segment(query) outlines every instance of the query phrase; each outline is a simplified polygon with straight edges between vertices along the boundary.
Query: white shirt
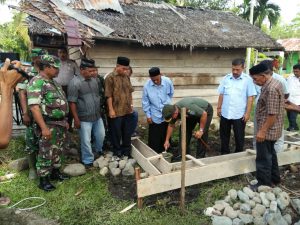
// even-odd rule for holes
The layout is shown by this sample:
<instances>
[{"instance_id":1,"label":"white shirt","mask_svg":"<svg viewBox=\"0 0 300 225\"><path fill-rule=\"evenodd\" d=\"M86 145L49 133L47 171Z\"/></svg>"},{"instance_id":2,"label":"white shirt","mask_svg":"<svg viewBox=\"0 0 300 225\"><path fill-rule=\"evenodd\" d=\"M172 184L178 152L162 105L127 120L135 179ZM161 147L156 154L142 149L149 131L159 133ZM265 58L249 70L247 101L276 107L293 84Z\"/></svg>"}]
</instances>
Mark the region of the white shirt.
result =
<instances>
[{"instance_id":1,"label":"white shirt","mask_svg":"<svg viewBox=\"0 0 300 225\"><path fill-rule=\"evenodd\" d=\"M74 75L79 75L80 73L79 67L77 66L76 62L68 59L64 61L61 61L61 65L60 67L58 76L55 78L53 79L56 80L60 85L64 86L67 86L70 82L73 79Z\"/></svg>"},{"instance_id":2,"label":"white shirt","mask_svg":"<svg viewBox=\"0 0 300 225\"><path fill-rule=\"evenodd\" d=\"M290 75L287 80L289 92L290 94L288 100L293 103L297 105L300 105L300 78L298 78L294 75Z\"/></svg>"}]
</instances>

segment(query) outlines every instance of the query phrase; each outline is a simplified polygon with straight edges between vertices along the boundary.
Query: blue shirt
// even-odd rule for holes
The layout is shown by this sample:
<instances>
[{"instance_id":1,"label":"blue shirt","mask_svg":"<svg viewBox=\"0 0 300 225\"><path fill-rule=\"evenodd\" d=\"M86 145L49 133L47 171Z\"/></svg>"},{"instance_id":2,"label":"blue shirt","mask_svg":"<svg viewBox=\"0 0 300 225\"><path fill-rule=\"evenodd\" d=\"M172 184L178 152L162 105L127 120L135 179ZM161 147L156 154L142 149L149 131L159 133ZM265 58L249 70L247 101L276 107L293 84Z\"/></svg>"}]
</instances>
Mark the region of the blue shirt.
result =
<instances>
[{"instance_id":1,"label":"blue shirt","mask_svg":"<svg viewBox=\"0 0 300 225\"><path fill-rule=\"evenodd\" d=\"M284 95L289 94L288 85L286 79L282 76L278 74L273 72L272 77L277 80L281 83L283 88L283 93L286 94ZM255 86L257 93L255 101L257 103L258 100L261 92L261 86L255 85Z\"/></svg>"},{"instance_id":2,"label":"blue shirt","mask_svg":"<svg viewBox=\"0 0 300 225\"><path fill-rule=\"evenodd\" d=\"M219 86L218 91L220 95L223 95L223 100L221 110L221 115L227 119L239 119L243 117L246 111L247 105L248 97L256 95L256 90L253 81L247 74L243 73L237 78L233 78L232 72L224 77Z\"/></svg>"},{"instance_id":3,"label":"blue shirt","mask_svg":"<svg viewBox=\"0 0 300 225\"><path fill-rule=\"evenodd\" d=\"M165 104L171 104L171 100L173 96L174 92L174 89L172 81L167 77L163 76L161 76L161 84L159 85L154 84L152 80L150 79L148 80L144 86L143 91L142 102L142 106L143 110L148 118L151 118L154 123L158 124L163 123L164 119L162 115L162 110Z\"/></svg>"}]
</instances>

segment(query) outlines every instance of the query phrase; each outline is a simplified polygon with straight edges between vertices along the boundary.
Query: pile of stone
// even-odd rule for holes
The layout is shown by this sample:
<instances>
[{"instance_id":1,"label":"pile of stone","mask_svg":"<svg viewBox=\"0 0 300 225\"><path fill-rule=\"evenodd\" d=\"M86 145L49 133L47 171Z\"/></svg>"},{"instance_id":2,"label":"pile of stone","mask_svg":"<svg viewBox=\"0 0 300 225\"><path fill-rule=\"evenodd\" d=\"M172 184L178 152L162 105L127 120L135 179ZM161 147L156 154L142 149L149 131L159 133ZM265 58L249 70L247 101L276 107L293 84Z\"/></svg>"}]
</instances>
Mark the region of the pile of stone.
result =
<instances>
[{"instance_id":1,"label":"pile of stone","mask_svg":"<svg viewBox=\"0 0 300 225\"><path fill-rule=\"evenodd\" d=\"M300 199L290 199L289 195L278 187L272 188L265 186L260 186L257 192L252 191L249 187L245 187L241 190L232 189L228 191L228 195L222 200L215 201L215 205L204 210L204 215L211 216L213 225L242 225L246 224L263 225L292 225L292 210L290 206L300 215ZM300 221L294 224L296 225L300 225Z\"/></svg>"},{"instance_id":2,"label":"pile of stone","mask_svg":"<svg viewBox=\"0 0 300 225\"><path fill-rule=\"evenodd\" d=\"M112 176L118 176L122 174L124 176L133 176L135 172L134 167L135 163L136 165L136 160L134 159L129 158L125 156L121 158L115 156L114 157L112 152L107 152L105 155L100 157L94 161L93 166L97 168L100 168L100 173L102 176L106 176L109 172Z\"/></svg>"}]
</instances>

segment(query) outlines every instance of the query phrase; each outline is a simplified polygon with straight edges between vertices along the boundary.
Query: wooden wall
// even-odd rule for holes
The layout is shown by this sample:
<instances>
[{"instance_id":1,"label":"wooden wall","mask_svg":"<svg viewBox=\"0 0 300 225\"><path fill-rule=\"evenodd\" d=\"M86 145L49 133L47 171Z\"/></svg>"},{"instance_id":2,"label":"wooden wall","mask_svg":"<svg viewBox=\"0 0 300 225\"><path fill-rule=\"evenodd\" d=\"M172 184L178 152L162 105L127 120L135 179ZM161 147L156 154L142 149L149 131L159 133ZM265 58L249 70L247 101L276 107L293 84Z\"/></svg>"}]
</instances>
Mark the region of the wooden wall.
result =
<instances>
[{"instance_id":1,"label":"wooden wall","mask_svg":"<svg viewBox=\"0 0 300 225\"><path fill-rule=\"evenodd\" d=\"M217 89L219 82L225 74L231 72L231 62L234 58L245 57L245 49L236 49L202 48L190 50L190 49L157 46L151 47L146 47L136 43L105 41L98 40L93 48L89 49L87 56L94 59L99 67L99 74L105 74L111 72L115 66L117 56L125 56L131 58L131 65L133 69L133 74L131 80L135 90L133 94L134 100L134 107L138 109L140 115L144 115L141 109L141 104L142 88L148 78L148 71L150 67L155 66L160 67L161 72L169 77L174 82L175 91L173 101L174 103L184 97L200 97L205 99L215 106L218 98Z\"/></svg>"}]
</instances>

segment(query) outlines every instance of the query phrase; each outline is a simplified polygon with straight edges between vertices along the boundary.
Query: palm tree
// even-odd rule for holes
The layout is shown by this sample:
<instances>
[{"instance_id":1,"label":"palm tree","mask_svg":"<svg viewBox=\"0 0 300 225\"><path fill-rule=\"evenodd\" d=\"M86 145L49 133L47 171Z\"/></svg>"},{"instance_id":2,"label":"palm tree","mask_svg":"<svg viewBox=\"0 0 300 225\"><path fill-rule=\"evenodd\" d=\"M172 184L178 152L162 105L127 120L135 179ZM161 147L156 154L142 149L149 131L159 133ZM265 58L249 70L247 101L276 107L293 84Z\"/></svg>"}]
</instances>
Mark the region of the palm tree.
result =
<instances>
[{"instance_id":1,"label":"palm tree","mask_svg":"<svg viewBox=\"0 0 300 225\"><path fill-rule=\"evenodd\" d=\"M262 25L264 20L266 19L268 20L270 25L269 26L270 28L275 25L276 25L280 17L280 8L278 5L271 3L267 2L270 0L257 0L257 4L254 7L254 11L253 20L254 24L261 28ZM249 20L250 10L250 4L251 0L244 0L243 4L240 6L242 11L239 15L245 19Z\"/></svg>"}]
</instances>

